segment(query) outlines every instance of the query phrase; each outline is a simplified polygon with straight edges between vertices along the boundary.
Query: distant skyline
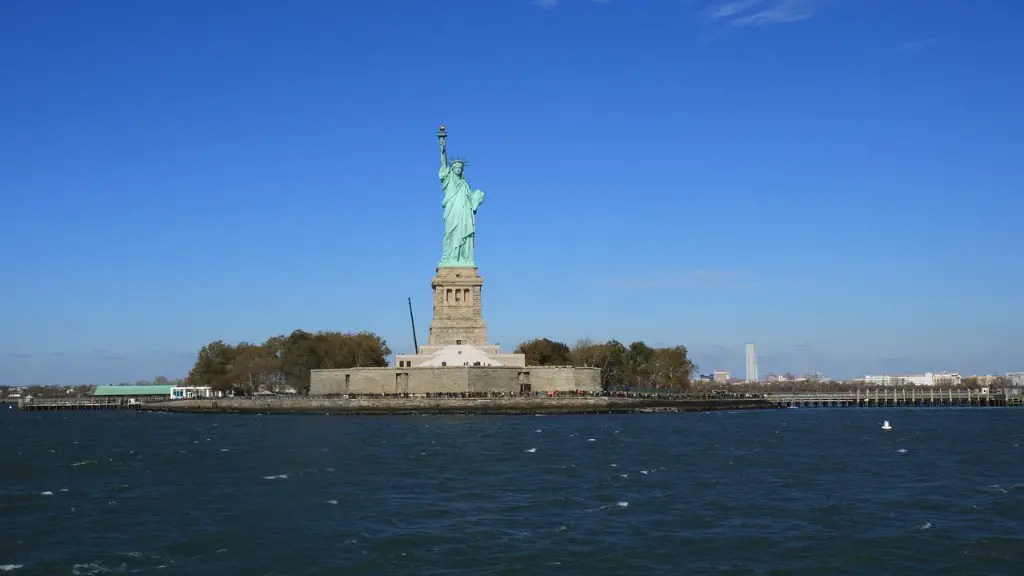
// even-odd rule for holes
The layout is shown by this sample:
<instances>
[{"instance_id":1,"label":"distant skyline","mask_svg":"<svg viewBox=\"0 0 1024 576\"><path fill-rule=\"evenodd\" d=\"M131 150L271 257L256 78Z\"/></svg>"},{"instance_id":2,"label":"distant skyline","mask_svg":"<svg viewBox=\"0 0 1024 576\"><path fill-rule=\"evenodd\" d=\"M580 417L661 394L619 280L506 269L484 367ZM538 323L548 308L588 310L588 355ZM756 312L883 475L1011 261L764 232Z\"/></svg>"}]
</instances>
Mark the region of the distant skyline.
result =
<instances>
[{"instance_id":1,"label":"distant skyline","mask_svg":"<svg viewBox=\"0 0 1024 576\"><path fill-rule=\"evenodd\" d=\"M412 297L422 340L431 315L429 282L440 255L441 212L436 130L448 126L450 152L469 157L468 180L488 195L478 215L477 257L490 339L508 349L529 338L643 340L654 346L685 345L704 374L717 369L744 374L744 343L757 343L759 374L817 372L836 377L949 370L967 374L1024 371L1024 240L1020 231L1024 166L1018 159L1024 124L1024 80L1014 72L1023 50L1021 1L768 0L632 2L624 0L392 0L368 3L247 1L99 2L8 0L0 4L0 259L0 384L97 384L186 375L200 347L211 340L256 341L297 329L377 332L399 353L412 349L405 298Z\"/></svg>"}]
</instances>

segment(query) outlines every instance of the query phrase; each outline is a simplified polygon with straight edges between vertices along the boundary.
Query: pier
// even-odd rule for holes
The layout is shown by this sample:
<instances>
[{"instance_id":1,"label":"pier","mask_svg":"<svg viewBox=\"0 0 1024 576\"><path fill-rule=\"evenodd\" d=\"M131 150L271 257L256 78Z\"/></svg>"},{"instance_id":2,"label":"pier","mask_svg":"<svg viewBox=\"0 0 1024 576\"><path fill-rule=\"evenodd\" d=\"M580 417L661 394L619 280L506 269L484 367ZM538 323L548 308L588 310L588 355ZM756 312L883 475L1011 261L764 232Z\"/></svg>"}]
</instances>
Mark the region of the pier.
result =
<instances>
[{"instance_id":1,"label":"pier","mask_svg":"<svg viewBox=\"0 0 1024 576\"><path fill-rule=\"evenodd\" d=\"M123 398L92 397L74 398L37 398L32 397L18 399L18 410L35 411L52 411L105 410L138 409L142 406L139 402Z\"/></svg>"},{"instance_id":2,"label":"pier","mask_svg":"<svg viewBox=\"0 0 1024 576\"><path fill-rule=\"evenodd\" d=\"M966 407L1024 406L1024 397L995 394L969 390L927 390L909 389L869 390L842 392L773 394L766 395L765 399L779 407L809 408L814 407Z\"/></svg>"}]
</instances>

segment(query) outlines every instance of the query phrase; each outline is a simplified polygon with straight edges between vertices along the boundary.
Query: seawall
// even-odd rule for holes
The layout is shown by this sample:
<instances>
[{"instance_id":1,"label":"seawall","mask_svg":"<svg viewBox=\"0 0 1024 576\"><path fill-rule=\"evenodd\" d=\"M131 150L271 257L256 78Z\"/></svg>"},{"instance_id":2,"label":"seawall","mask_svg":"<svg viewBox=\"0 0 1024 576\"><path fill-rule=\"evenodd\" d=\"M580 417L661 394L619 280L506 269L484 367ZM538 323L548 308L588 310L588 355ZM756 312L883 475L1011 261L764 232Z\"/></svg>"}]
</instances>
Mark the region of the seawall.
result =
<instances>
[{"instance_id":1,"label":"seawall","mask_svg":"<svg viewBox=\"0 0 1024 576\"><path fill-rule=\"evenodd\" d=\"M308 397L271 399L224 398L145 402L140 410L151 411L197 413L319 414L340 415L399 415L456 414L501 415L634 413L769 409L776 408L769 402L756 398L690 400L589 397L552 398L544 397L486 398L475 399L467 398L436 399L432 398L365 398L349 399Z\"/></svg>"}]
</instances>

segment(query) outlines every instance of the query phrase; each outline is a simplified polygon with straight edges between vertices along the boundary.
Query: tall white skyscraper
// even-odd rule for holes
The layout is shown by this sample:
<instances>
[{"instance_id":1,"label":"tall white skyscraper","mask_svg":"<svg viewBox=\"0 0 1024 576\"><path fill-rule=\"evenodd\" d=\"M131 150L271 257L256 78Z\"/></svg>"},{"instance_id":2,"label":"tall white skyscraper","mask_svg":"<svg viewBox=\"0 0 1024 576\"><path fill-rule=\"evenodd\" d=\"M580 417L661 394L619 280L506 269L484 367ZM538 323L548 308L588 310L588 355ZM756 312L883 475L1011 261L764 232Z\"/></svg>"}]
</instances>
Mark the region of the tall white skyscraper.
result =
<instances>
[{"instance_id":1,"label":"tall white skyscraper","mask_svg":"<svg viewBox=\"0 0 1024 576\"><path fill-rule=\"evenodd\" d=\"M758 365L755 343L746 343L746 380L749 382L759 382L758 371Z\"/></svg>"}]
</instances>

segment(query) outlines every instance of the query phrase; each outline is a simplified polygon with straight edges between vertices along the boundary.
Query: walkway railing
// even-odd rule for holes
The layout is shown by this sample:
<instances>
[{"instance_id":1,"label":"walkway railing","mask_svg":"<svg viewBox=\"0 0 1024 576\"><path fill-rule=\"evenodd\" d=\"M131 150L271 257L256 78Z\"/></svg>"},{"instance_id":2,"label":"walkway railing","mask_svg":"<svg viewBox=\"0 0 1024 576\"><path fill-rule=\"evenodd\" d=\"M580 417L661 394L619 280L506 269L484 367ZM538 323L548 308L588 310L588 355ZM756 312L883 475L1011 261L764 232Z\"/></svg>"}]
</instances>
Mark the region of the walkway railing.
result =
<instances>
[{"instance_id":1,"label":"walkway railing","mask_svg":"<svg viewBox=\"0 0 1024 576\"><path fill-rule=\"evenodd\" d=\"M139 406L139 402L132 402L126 398L85 397L81 398L43 398L32 397L19 399L18 406L19 410L40 411L69 410L102 410L135 408Z\"/></svg>"},{"instance_id":2,"label":"walkway railing","mask_svg":"<svg viewBox=\"0 0 1024 576\"><path fill-rule=\"evenodd\" d=\"M921 390L916 389L882 390L867 389L843 392L791 393L771 394L765 396L767 400L778 405L793 407L854 406L861 407L886 406L1022 406L1022 397L972 390L935 389Z\"/></svg>"}]
</instances>

